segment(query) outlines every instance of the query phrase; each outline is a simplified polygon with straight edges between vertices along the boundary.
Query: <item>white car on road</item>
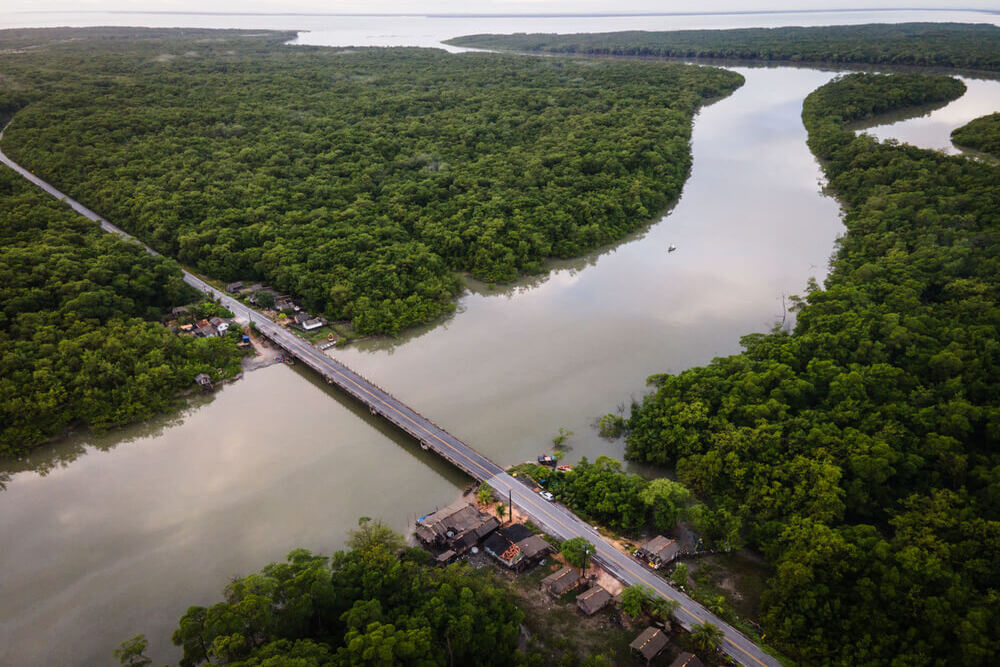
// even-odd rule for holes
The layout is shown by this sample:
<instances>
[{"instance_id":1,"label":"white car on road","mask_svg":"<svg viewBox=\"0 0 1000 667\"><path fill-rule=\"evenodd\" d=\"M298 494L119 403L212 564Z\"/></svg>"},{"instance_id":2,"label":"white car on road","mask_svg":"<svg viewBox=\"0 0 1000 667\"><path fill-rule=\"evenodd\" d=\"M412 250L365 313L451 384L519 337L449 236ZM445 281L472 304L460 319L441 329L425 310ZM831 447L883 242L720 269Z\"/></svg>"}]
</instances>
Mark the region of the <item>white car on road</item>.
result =
<instances>
[{"instance_id":1,"label":"white car on road","mask_svg":"<svg viewBox=\"0 0 1000 667\"><path fill-rule=\"evenodd\" d=\"M554 500L554 495L547 491L541 491L539 494L541 497L550 502Z\"/></svg>"}]
</instances>

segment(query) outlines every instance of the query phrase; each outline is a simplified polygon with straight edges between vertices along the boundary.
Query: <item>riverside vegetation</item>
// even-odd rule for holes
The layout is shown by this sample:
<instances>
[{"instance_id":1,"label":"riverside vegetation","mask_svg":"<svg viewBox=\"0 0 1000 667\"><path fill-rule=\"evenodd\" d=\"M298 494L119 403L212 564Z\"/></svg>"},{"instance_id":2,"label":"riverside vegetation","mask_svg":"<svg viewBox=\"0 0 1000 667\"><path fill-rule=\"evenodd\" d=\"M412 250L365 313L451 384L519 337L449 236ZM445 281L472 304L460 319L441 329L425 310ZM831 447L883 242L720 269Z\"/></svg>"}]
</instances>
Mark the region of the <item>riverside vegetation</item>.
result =
<instances>
[{"instance_id":1,"label":"riverside vegetation","mask_svg":"<svg viewBox=\"0 0 1000 667\"><path fill-rule=\"evenodd\" d=\"M906 65L991 70L1000 69L1000 26L950 23L904 23L845 26L797 27L673 31L659 32L637 31L585 34L558 34L468 35L447 41L453 45L493 49L575 54L693 58L717 58L779 62Z\"/></svg>"},{"instance_id":2,"label":"riverside vegetation","mask_svg":"<svg viewBox=\"0 0 1000 667\"><path fill-rule=\"evenodd\" d=\"M677 198L689 171L692 116L705 100L728 94L742 84L741 75L719 69L660 63L588 63L407 48L340 49L280 46L283 33L101 29L94 31L13 31L0 35L0 45L15 44L0 64L6 87L0 109L18 110L4 140L9 155L161 252L220 280L256 279L299 296L308 310L351 321L359 333L394 333L452 310L460 285L455 272L468 272L486 281L509 281L522 272L538 272L547 258L575 256L633 232Z\"/></svg>"},{"instance_id":3,"label":"riverside vegetation","mask_svg":"<svg viewBox=\"0 0 1000 667\"><path fill-rule=\"evenodd\" d=\"M1000 630L1000 328L1000 172L994 165L852 134L843 125L890 110L957 98L965 90L962 82L940 76L855 74L832 81L807 97L802 111L812 151L821 158L832 189L844 204L847 233L839 243L825 287L814 284L798 303L795 331L745 336L745 352L675 375L652 376L655 392L636 405L628 422L627 457L677 468L680 480L700 496L740 518L747 542L761 549L778 569L764 597L764 624L770 641L807 664L932 664L958 658L965 665L989 665L995 660Z\"/></svg>"},{"instance_id":4,"label":"riverside vegetation","mask_svg":"<svg viewBox=\"0 0 1000 667\"><path fill-rule=\"evenodd\" d=\"M164 312L198 298L198 293L184 283L176 262L149 254L140 246L103 232L93 223L60 204L5 167L0 167L0 396L0 456L18 455L77 422L102 429L143 420L169 407L177 393L192 386L196 373L232 375L239 371L241 354L233 337L198 339L176 335L159 323Z\"/></svg>"},{"instance_id":5,"label":"riverside vegetation","mask_svg":"<svg viewBox=\"0 0 1000 667\"><path fill-rule=\"evenodd\" d=\"M951 135L952 141L958 146L988 153L996 157L1000 157L1000 113L996 113L978 118L953 131Z\"/></svg>"}]
</instances>

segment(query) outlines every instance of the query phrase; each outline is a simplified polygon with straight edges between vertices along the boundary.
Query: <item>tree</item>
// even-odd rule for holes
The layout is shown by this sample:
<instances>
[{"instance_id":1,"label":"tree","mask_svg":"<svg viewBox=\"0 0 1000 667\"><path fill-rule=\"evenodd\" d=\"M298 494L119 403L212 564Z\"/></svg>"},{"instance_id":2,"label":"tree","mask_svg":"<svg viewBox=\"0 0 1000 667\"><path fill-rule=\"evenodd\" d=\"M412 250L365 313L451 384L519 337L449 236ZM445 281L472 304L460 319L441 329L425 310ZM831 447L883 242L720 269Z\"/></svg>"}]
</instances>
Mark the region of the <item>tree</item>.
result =
<instances>
[{"instance_id":1,"label":"tree","mask_svg":"<svg viewBox=\"0 0 1000 667\"><path fill-rule=\"evenodd\" d=\"M484 482L477 491L477 500L481 505L488 506L494 502L494 493L492 487Z\"/></svg>"},{"instance_id":2,"label":"tree","mask_svg":"<svg viewBox=\"0 0 1000 667\"><path fill-rule=\"evenodd\" d=\"M564 541L560 548L560 552L570 564L585 571L589 560L596 551L594 545L582 537L576 537Z\"/></svg>"},{"instance_id":3,"label":"tree","mask_svg":"<svg viewBox=\"0 0 1000 667\"><path fill-rule=\"evenodd\" d=\"M669 621L680 606L680 603L672 599L658 597L651 602L652 612L663 621Z\"/></svg>"},{"instance_id":4,"label":"tree","mask_svg":"<svg viewBox=\"0 0 1000 667\"><path fill-rule=\"evenodd\" d=\"M686 564L678 562L670 576L671 581L672 581L679 586L685 586L688 582L688 568Z\"/></svg>"},{"instance_id":5,"label":"tree","mask_svg":"<svg viewBox=\"0 0 1000 667\"><path fill-rule=\"evenodd\" d=\"M723 632L716 626L707 622L696 626L692 629L690 635L695 645L701 650L707 653L714 653L720 650L722 644Z\"/></svg>"},{"instance_id":6,"label":"tree","mask_svg":"<svg viewBox=\"0 0 1000 667\"><path fill-rule=\"evenodd\" d=\"M114 656L123 667L145 667L152 664L152 660L143 654L148 646L148 642L144 634L138 634L123 642L114 651Z\"/></svg>"},{"instance_id":7,"label":"tree","mask_svg":"<svg viewBox=\"0 0 1000 667\"><path fill-rule=\"evenodd\" d=\"M640 495L642 501L649 507L652 514L654 524L659 531L666 532L674 528L681 515L683 507L688 503L691 497L691 492L682 484L666 478L660 478L650 481Z\"/></svg>"},{"instance_id":8,"label":"tree","mask_svg":"<svg viewBox=\"0 0 1000 667\"><path fill-rule=\"evenodd\" d=\"M254 294L255 300L257 305L265 309L271 309L275 307L276 301L274 294L268 290L259 290Z\"/></svg>"},{"instance_id":9,"label":"tree","mask_svg":"<svg viewBox=\"0 0 1000 667\"><path fill-rule=\"evenodd\" d=\"M639 616L642 612L643 608L652 598L654 594L652 590L641 584L634 584L627 587L622 591L621 598L621 603L623 612L633 619Z\"/></svg>"},{"instance_id":10,"label":"tree","mask_svg":"<svg viewBox=\"0 0 1000 667\"><path fill-rule=\"evenodd\" d=\"M566 442L574 433L572 430L568 430L563 427L560 427L556 436L552 438L553 445L557 448L562 448Z\"/></svg>"}]
</instances>

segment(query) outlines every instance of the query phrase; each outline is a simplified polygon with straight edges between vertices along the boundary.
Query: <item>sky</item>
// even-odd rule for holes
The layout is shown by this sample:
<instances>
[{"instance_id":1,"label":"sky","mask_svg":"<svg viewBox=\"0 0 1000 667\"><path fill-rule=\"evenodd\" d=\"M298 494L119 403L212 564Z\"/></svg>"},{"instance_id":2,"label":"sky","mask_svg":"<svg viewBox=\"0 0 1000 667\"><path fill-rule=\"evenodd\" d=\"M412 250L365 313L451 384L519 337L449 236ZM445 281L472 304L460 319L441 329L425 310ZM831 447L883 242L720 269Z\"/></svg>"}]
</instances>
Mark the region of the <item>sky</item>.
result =
<instances>
[{"instance_id":1,"label":"sky","mask_svg":"<svg viewBox=\"0 0 1000 667\"><path fill-rule=\"evenodd\" d=\"M195 12L338 13L437 13L484 14L682 12L706 12L819 9L896 8L999 9L997 0L871 0L819 0L811 2L800 0L761 0L754 2L735 0L3 0L3 12L103 10Z\"/></svg>"}]
</instances>

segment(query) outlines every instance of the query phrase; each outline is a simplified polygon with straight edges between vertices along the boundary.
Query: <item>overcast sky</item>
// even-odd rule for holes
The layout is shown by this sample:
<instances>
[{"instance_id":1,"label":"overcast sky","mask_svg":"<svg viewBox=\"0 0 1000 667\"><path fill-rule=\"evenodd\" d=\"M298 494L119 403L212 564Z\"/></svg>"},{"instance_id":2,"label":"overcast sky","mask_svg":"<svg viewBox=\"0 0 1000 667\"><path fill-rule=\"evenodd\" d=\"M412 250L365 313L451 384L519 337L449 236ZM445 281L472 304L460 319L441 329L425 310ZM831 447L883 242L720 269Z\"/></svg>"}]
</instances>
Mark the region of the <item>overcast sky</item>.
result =
<instances>
[{"instance_id":1,"label":"overcast sky","mask_svg":"<svg viewBox=\"0 0 1000 667\"><path fill-rule=\"evenodd\" d=\"M705 12L724 11L869 8L906 8L997 9L1000 5L996 0L963 0L957 2L946 0L819 0L808 2L801 0L767 0L751 1L729 0L2 0L3 12L49 10L59 11L98 10L261 12L432 13L570 13L595 12L604 13L627 12Z\"/></svg>"}]
</instances>

